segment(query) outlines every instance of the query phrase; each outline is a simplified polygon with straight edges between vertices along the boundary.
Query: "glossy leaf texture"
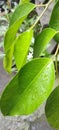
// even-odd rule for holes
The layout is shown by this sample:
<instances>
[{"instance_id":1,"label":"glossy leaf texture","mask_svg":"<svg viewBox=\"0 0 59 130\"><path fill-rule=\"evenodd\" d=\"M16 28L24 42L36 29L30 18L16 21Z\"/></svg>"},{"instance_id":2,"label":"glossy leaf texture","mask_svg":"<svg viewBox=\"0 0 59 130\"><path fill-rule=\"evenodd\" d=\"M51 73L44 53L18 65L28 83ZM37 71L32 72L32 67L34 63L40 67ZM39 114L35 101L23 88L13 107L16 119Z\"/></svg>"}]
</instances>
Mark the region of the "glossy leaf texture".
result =
<instances>
[{"instance_id":1,"label":"glossy leaf texture","mask_svg":"<svg viewBox=\"0 0 59 130\"><path fill-rule=\"evenodd\" d=\"M25 32L19 35L19 36L16 40L14 44L15 44L14 49L14 56L17 68L18 68L19 71L22 66L25 60L28 53L29 47L31 43L33 35L33 31L30 29L28 30Z\"/></svg>"},{"instance_id":2,"label":"glossy leaf texture","mask_svg":"<svg viewBox=\"0 0 59 130\"><path fill-rule=\"evenodd\" d=\"M34 47L34 52L33 57L39 57L44 50L45 50L47 45L54 36L55 36L56 32L54 29L50 28L48 28L44 29L41 33L39 33L35 40Z\"/></svg>"},{"instance_id":3,"label":"glossy leaf texture","mask_svg":"<svg viewBox=\"0 0 59 130\"><path fill-rule=\"evenodd\" d=\"M24 20L30 12L34 9L36 5L35 5L31 3L26 3L19 5L15 10L10 21L10 25L8 31L6 33L4 41L4 46L6 53L7 51L11 46L16 37L16 35L17 31Z\"/></svg>"},{"instance_id":4,"label":"glossy leaf texture","mask_svg":"<svg viewBox=\"0 0 59 130\"><path fill-rule=\"evenodd\" d=\"M55 77L54 70L54 65L51 59L47 58L38 58L40 59L35 59L29 62L25 65L24 66L18 73L11 81L6 87L2 95L1 100L1 110L4 115L26 115L31 113L35 111L47 98L51 92L54 82Z\"/></svg>"},{"instance_id":5,"label":"glossy leaf texture","mask_svg":"<svg viewBox=\"0 0 59 130\"><path fill-rule=\"evenodd\" d=\"M59 86L57 87L56 87L50 95L48 99L47 100L46 106L45 107L45 111L47 119L50 125L54 128L56 128L56 130L59 128Z\"/></svg>"},{"instance_id":6,"label":"glossy leaf texture","mask_svg":"<svg viewBox=\"0 0 59 130\"><path fill-rule=\"evenodd\" d=\"M46 106L45 109L46 116L49 123L52 127L58 129L59 127L59 86L57 87L56 87L50 95L48 99L47 100Z\"/></svg>"},{"instance_id":7,"label":"glossy leaf texture","mask_svg":"<svg viewBox=\"0 0 59 130\"><path fill-rule=\"evenodd\" d=\"M57 31L59 31L59 0L58 0L55 5L52 12L49 24L49 26ZM56 35L54 38L58 44L59 40L59 33L57 34Z\"/></svg>"}]
</instances>

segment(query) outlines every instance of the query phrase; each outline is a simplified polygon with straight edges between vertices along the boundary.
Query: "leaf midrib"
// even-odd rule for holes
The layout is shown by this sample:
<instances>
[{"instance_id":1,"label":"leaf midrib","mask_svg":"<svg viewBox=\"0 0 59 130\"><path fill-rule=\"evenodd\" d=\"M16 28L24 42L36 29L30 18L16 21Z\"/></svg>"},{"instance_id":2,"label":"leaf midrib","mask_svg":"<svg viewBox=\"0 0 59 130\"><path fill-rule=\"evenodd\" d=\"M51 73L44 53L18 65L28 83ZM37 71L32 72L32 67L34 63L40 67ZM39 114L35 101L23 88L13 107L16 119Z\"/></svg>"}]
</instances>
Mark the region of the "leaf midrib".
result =
<instances>
[{"instance_id":1,"label":"leaf midrib","mask_svg":"<svg viewBox=\"0 0 59 130\"><path fill-rule=\"evenodd\" d=\"M30 11L25 15L24 13L21 18L20 16L19 19L18 19L9 27L12 28L12 26L14 26L16 22L17 22L24 17L24 20L30 12L36 7L35 3L34 5Z\"/></svg>"},{"instance_id":2,"label":"leaf midrib","mask_svg":"<svg viewBox=\"0 0 59 130\"><path fill-rule=\"evenodd\" d=\"M16 103L16 106L13 107L13 109L10 111L10 114L13 110L17 106L18 102L20 100L22 101L24 98L22 98L26 92L29 88L31 84L36 80L39 74L44 70L45 67L48 66L49 62L50 62L50 65L52 61L50 58L49 61L47 63L41 70L40 72L38 72L38 74L35 76L35 78L31 81L31 83L26 87L26 89L20 94L20 98L19 97L17 103ZM51 61L51 62L50 61ZM40 76L39 77L40 77Z\"/></svg>"}]
</instances>

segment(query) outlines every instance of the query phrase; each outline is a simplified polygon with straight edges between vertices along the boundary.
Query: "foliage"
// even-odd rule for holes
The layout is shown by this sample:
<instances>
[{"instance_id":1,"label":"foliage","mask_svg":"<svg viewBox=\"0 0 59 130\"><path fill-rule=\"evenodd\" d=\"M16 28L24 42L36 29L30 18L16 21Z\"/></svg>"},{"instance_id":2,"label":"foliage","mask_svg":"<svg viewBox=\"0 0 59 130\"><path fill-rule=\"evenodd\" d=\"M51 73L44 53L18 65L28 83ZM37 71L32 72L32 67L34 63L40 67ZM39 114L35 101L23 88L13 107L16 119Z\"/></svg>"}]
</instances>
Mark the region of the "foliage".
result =
<instances>
[{"instance_id":1,"label":"foliage","mask_svg":"<svg viewBox=\"0 0 59 130\"><path fill-rule=\"evenodd\" d=\"M53 28L58 31L59 31L59 2L57 2L54 7L52 12L49 24L51 28ZM59 41L59 33L55 36L55 39L58 43ZM57 14L57 15L56 16L56 14Z\"/></svg>"},{"instance_id":2,"label":"foliage","mask_svg":"<svg viewBox=\"0 0 59 130\"><path fill-rule=\"evenodd\" d=\"M56 31L51 28L47 28L45 29L40 33L39 33L35 39L34 48L34 52L33 56L35 57L39 57L41 54L45 49L50 40L53 38L56 33Z\"/></svg>"},{"instance_id":3,"label":"foliage","mask_svg":"<svg viewBox=\"0 0 59 130\"><path fill-rule=\"evenodd\" d=\"M52 12L49 23L49 27L48 27L44 29L40 28L38 29L42 31L36 33L34 27L35 29L36 25L40 19L44 14L50 4L51 4L52 0L48 1L48 3L46 4L41 4L37 5L33 4L27 0L28 1L23 0L25 1L22 0L17 7L13 13L10 19L10 21L8 29L5 35L4 42L4 50L5 54L4 61L4 67L6 71L10 73L12 71L13 59L14 61L17 69L17 73L6 87L1 96L0 104L1 108L1 112L6 116L7 115L25 115L30 114L33 112L47 99L46 107L45 108L46 116L48 121L51 126L57 129L59 129L59 124L58 126L59 120L59 101L58 103L59 97L59 87L58 87L51 93L54 83L55 79L55 75L54 60L57 55L59 47L59 44L54 55L53 56L49 55L48 54L48 59L45 54L45 56L43 59L42 54L43 53L45 53L47 46L53 37L57 44L59 41L59 1L55 1L55 4L53 9ZM31 13L37 6L40 7L44 7L44 9L39 17L38 15L33 23L33 20L31 16L30 19L29 17L30 11ZM30 25L26 28L26 23L28 17L29 19L30 20L32 20ZM28 61L28 57L31 50L32 56L31 61ZM26 29L22 30L22 32L18 30L22 29L24 24Z\"/></svg>"},{"instance_id":4,"label":"foliage","mask_svg":"<svg viewBox=\"0 0 59 130\"><path fill-rule=\"evenodd\" d=\"M45 110L47 119L48 119L48 121L52 127L59 129L59 86L55 88L49 97L47 101ZM50 108L50 106L51 106L51 107Z\"/></svg>"},{"instance_id":5,"label":"foliage","mask_svg":"<svg viewBox=\"0 0 59 130\"><path fill-rule=\"evenodd\" d=\"M2 96L1 101L1 110L4 115L18 115L29 114L33 112L33 111L37 109L36 108L40 106L45 99L47 98L50 93L52 89L52 87L54 83L54 67L53 62L49 59L44 58L43 61L41 58L37 59L31 61L24 66L13 79L8 85L5 90ZM10 102L11 100L11 104Z\"/></svg>"}]
</instances>

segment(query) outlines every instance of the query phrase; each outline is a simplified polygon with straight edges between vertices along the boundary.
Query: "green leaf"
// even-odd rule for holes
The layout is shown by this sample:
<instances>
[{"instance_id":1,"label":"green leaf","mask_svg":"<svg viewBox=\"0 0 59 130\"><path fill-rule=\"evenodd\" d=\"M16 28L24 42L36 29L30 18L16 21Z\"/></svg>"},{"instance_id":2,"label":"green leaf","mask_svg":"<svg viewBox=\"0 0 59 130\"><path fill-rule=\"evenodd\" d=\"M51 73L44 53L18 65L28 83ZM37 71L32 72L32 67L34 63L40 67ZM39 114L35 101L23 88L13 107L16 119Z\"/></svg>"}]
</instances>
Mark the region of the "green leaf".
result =
<instances>
[{"instance_id":1,"label":"green leaf","mask_svg":"<svg viewBox=\"0 0 59 130\"><path fill-rule=\"evenodd\" d=\"M31 113L35 111L47 98L51 92L54 82L55 77L54 72L54 65L51 59L47 58L38 58L40 59L36 59L29 62L25 65L11 81L6 87L2 95L1 100L1 110L4 115L26 115Z\"/></svg>"},{"instance_id":2,"label":"green leaf","mask_svg":"<svg viewBox=\"0 0 59 130\"><path fill-rule=\"evenodd\" d=\"M56 88L55 88L49 97L46 104L45 110L46 116L48 121L51 126L58 129L59 127L59 86Z\"/></svg>"},{"instance_id":3,"label":"green leaf","mask_svg":"<svg viewBox=\"0 0 59 130\"><path fill-rule=\"evenodd\" d=\"M56 33L57 32L53 29L51 28L47 28L45 29L40 33L38 35L35 40L34 47L34 52L33 56L35 57L39 57L44 50L45 50L47 45L54 36Z\"/></svg>"},{"instance_id":4,"label":"green leaf","mask_svg":"<svg viewBox=\"0 0 59 130\"><path fill-rule=\"evenodd\" d=\"M15 22L19 20L19 22L22 17L23 19L23 17L28 15L36 6L35 4L28 2L30 3L23 3L22 5L18 5L13 14L10 22L10 26L15 23Z\"/></svg>"},{"instance_id":5,"label":"green leaf","mask_svg":"<svg viewBox=\"0 0 59 130\"><path fill-rule=\"evenodd\" d=\"M51 28L56 29L54 30L59 31L59 1L57 1L53 9L50 20L49 24ZM56 33L55 39L57 42L58 44L59 40L59 32L57 35Z\"/></svg>"},{"instance_id":6,"label":"green leaf","mask_svg":"<svg viewBox=\"0 0 59 130\"><path fill-rule=\"evenodd\" d=\"M13 45L14 47L14 42L16 39L16 34L18 29L24 20L30 12L34 9L36 5L35 5L31 3L25 3L21 5L20 5L16 8L14 13L13 14L11 19L9 28L7 32L6 33L4 41L5 56L4 61L4 67L9 73L11 70L12 61L13 51L14 51L12 47Z\"/></svg>"},{"instance_id":7,"label":"green leaf","mask_svg":"<svg viewBox=\"0 0 59 130\"><path fill-rule=\"evenodd\" d=\"M25 32L21 34L20 35L16 40L15 43L15 48L14 46L15 50L14 48L14 54L16 65L19 71L20 69L23 64L28 52L29 48L33 35L33 31L30 29Z\"/></svg>"},{"instance_id":8,"label":"green leaf","mask_svg":"<svg viewBox=\"0 0 59 130\"><path fill-rule=\"evenodd\" d=\"M3 62L5 70L10 73L11 72L12 60L14 49L14 44L12 44L11 49L8 50L4 58L4 61Z\"/></svg>"},{"instance_id":9,"label":"green leaf","mask_svg":"<svg viewBox=\"0 0 59 130\"><path fill-rule=\"evenodd\" d=\"M21 4L26 3L31 1L29 0L20 0L19 4Z\"/></svg>"},{"instance_id":10,"label":"green leaf","mask_svg":"<svg viewBox=\"0 0 59 130\"><path fill-rule=\"evenodd\" d=\"M29 13L37 6L31 3L25 3L20 5L15 9L15 10L13 14L10 22L10 26L7 32L6 33L4 41L4 46L6 53L7 51L11 46L12 45L14 40L15 40L17 31L20 26Z\"/></svg>"},{"instance_id":11,"label":"green leaf","mask_svg":"<svg viewBox=\"0 0 59 130\"><path fill-rule=\"evenodd\" d=\"M55 4L57 1L59 1L59 0L56 0L55 0Z\"/></svg>"}]
</instances>

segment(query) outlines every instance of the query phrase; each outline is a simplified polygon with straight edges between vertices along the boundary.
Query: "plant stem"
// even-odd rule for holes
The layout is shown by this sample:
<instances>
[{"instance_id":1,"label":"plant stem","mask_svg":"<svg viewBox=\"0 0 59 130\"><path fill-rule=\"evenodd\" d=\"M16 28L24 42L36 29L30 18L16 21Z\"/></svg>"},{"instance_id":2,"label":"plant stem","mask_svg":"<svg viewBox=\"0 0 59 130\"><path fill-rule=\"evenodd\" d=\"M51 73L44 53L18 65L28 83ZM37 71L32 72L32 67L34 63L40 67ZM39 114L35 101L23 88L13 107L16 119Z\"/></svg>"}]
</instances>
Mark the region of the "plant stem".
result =
<instances>
[{"instance_id":1,"label":"plant stem","mask_svg":"<svg viewBox=\"0 0 59 130\"><path fill-rule=\"evenodd\" d=\"M45 6L45 8L42 12L40 16L38 16L37 20L35 22L31 27L31 29L33 29L37 23L46 11L49 6L53 0L50 0L47 4L43 5ZM38 6L38 5L37 4L37 6ZM39 6L40 8L40 5ZM41 4L41 6L42 6L42 5Z\"/></svg>"},{"instance_id":2,"label":"plant stem","mask_svg":"<svg viewBox=\"0 0 59 130\"><path fill-rule=\"evenodd\" d=\"M57 56L59 49L59 43L55 52L54 57Z\"/></svg>"},{"instance_id":3,"label":"plant stem","mask_svg":"<svg viewBox=\"0 0 59 130\"><path fill-rule=\"evenodd\" d=\"M47 4L39 4L37 5L35 6L37 7L46 7Z\"/></svg>"}]
</instances>

